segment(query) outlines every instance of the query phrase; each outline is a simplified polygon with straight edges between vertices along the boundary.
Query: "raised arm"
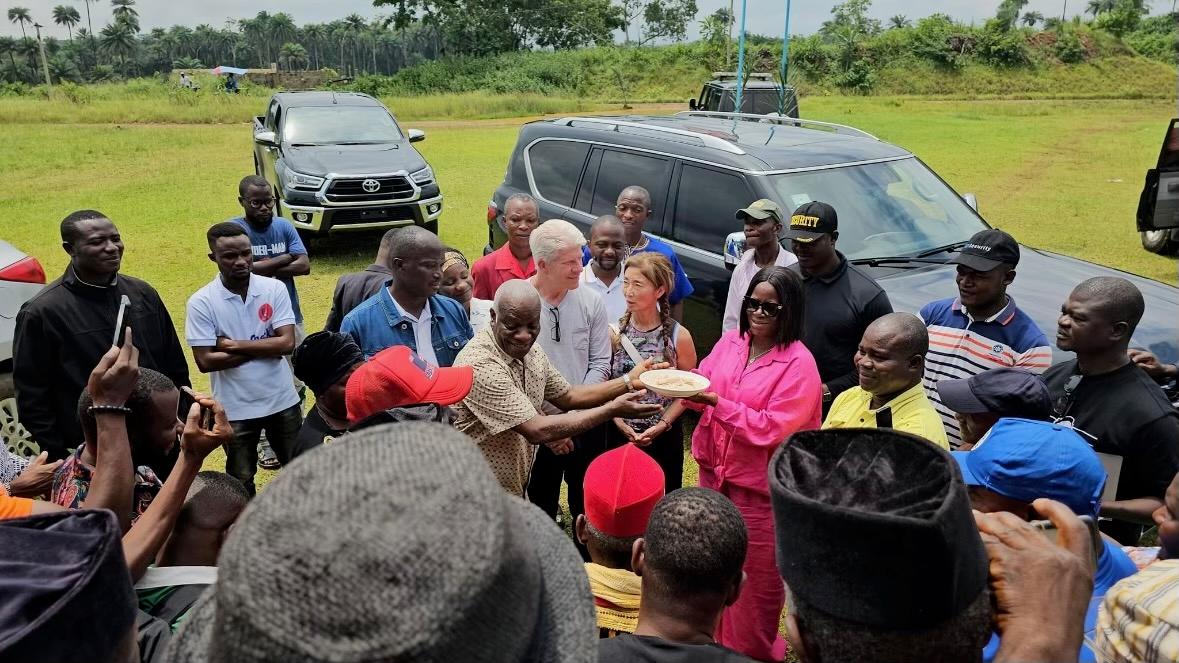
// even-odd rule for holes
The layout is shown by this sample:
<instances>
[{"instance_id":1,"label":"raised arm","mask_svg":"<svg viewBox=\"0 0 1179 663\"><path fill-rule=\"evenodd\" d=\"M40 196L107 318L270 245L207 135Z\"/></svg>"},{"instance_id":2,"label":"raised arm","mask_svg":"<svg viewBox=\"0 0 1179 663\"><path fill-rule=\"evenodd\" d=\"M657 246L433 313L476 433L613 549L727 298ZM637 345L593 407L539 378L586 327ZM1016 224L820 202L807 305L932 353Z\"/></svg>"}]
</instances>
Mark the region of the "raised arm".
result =
<instances>
[{"instance_id":1,"label":"raised arm","mask_svg":"<svg viewBox=\"0 0 1179 663\"><path fill-rule=\"evenodd\" d=\"M646 392L626 393L623 386L623 394L599 406L551 415L540 414L512 428L533 444L541 444L570 437L582 433L615 417L628 418L639 418L651 416L662 410L660 404L646 404L637 402ZM589 385L593 387L600 387L603 385Z\"/></svg>"},{"instance_id":2,"label":"raised arm","mask_svg":"<svg viewBox=\"0 0 1179 663\"><path fill-rule=\"evenodd\" d=\"M87 386L93 404L97 430L95 450L95 466L86 499L81 506L85 508L104 508L112 510L118 519L122 531L126 533L130 528L134 488L134 469L127 429L126 414L118 411L103 411L103 408L124 407L139 379L138 352L132 341L132 331L128 327L125 343L121 348L112 346L92 371Z\"/></svg>"},{"instance_id":3,"label":"raised arm","mask_svg":"<svg viewBox=\"0 0 1179 663\"><path fill-rule=\"evenodd\" d=\"M181 451L174 467L167 480L146 511L141 515L136 524L123 538L124 553L133 582L137 582L170 536L192 483L208 455L215 449L232 440L233 430L222 407L213 399L194 392L195 402L189 411L180 443ZM212 431L200 427L200 414L202 407L213 411L214 421Z\"/></svg>"},{"instance_id":4,"label":"raised arm","mask_svg":"<svg viewBox=\"0 0 1179 663\"><path fill-rule=\"evenodd\" d=\"M585 385L578 385L571 388L563 394L549 401L565 411L593 408L628 392L625 379L619 378L600 383ZM668 364L651 357L638 365L627 374L634 390L641 390L645 388L641 380L641 375L648 370L667 368ZM627 414L618 416L629 417L634 416Z\"/></svg>"}]
</instances>

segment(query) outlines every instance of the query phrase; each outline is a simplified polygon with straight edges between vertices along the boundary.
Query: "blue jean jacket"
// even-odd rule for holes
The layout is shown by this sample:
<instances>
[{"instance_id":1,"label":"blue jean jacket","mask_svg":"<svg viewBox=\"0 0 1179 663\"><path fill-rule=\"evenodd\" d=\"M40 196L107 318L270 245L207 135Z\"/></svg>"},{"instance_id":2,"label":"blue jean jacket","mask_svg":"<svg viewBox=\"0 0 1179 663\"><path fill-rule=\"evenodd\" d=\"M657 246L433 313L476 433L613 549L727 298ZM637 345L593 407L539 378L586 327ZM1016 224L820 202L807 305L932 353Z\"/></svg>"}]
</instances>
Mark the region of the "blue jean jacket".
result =
<instances>
[{"instance_id":1,"label":"blue jean jacket","mask_svg":"<svg viewBox=\"0 0 1179 663\"><path fill-rule=\"evenodd\" d=\"M386 348L398 345L407 346L417 352L415 335L412 320L403 316L393 301L386 282L385 287L359 305L345 317L341 325L341 332L352 336L364 354L366 360ZM434 351L440 366L447 367L452 365L458 353L474 335L464 307L456 301L441 295L434 295L428 299L432 315L431 333Z\"/></svg>"}]
</instances>

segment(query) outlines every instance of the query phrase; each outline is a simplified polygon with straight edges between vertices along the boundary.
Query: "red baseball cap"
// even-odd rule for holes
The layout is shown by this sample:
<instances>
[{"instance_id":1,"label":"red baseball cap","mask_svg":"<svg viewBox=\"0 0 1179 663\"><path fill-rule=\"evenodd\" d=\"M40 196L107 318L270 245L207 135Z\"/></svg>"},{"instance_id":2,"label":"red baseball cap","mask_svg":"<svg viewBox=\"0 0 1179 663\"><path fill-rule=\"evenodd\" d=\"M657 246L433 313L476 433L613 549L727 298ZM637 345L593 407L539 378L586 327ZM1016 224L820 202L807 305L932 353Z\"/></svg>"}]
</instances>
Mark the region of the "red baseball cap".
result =
<instances>
[{"instance_id":1,"label":"red baseball cap","mask_svg":"<svg viewBox=\"0 0 1179 663\"><path fill-rule=\"evenodd\" d=\"M428 403L442 405L451 405L465 398L472 388L473 372L471 366L436 367L421 359L407 346L393 346L378 353L354 372L347 382L345 396L349 423L356 423L378 412L396 407Z\"/></svg>"},{"instance_id":2,"label":"red baseball cap","mask_svg":"<svg viewBox=\"0 0 1179 663\"><path fill-rule=\"evenodd\" d=\"M589 524L606 535L622 538L640 536L645 532L650 515L656 504L664 495L665 478L662 470L654 459L633 444L629 443L600 455L587 468L583 483L585 514Z\"/></svg>"}]
</instances>

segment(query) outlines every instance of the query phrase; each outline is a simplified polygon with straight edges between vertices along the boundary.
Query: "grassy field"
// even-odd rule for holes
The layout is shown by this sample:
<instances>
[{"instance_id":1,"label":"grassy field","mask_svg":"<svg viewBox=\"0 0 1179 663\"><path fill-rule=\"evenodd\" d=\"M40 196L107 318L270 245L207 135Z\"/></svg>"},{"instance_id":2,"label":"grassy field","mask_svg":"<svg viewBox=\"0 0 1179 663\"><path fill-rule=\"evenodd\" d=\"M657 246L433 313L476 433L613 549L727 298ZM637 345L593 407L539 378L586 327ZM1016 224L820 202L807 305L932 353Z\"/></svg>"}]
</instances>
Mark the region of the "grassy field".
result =
<instances>
[{"instance_id":1,"label":"grassy field","mask_svg":"<svg viewBox=\"0 0 1179 663\"><path fill-rule=\"evenodd\" d=\"M1133 216L1144 171L1154 162L1173 104L1165 101L958 101L876 98L822 97L803 100L806 117L852 124L914 151L960 192L976 193L983 216L1029 245L1066 253L1172 283L1176 277L1176 261L1143 252L1133 229ZM252 171L250 133L247 125L60 124L23 113L24 122L6 124L0 150L5 177L0 180L0 203L5 215L1 237L40 259L53 279L68 262L59 244L57 224L68 212L86 207L102 210L117 222L126 243L125 272L149 280L160 292L181 328L186 297L214 277L215 268L207 259L203 233L208 226L237 213L236 181ZM486 240L485 208L491 193L501 180L520 121L489 122L425 122L428 138L420 147L435 168L447 200L441 227L442 239L476 257ZM321 328L337 276L369 264L379 234L342 235L312 245L312 274L298 282L309 331ZM0 99L0 117L13 118L12 100ZM198 387L208 382L194 370Z\"/></svg>"}]
</instances>

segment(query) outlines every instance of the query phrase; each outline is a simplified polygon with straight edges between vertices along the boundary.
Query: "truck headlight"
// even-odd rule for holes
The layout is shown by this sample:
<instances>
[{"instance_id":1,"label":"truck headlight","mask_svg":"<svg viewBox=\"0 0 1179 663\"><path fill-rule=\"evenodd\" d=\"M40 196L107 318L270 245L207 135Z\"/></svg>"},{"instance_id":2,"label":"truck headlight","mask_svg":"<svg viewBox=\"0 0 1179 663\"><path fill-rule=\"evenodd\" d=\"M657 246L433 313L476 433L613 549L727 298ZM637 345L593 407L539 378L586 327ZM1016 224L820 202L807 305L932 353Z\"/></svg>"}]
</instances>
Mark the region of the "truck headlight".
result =
<instances>
[{"instance_id":1,"label":"truck headlight","mask_svg":"<svg viewBox=\"0 0 1179 663\"><path fill-rule=\"evenodd\" d=\"M290 188L316 190L322 186L324 180L322 177L318 177L302 174L288 169L285 174L286 183Z\"/></svg>"},{"instance_id":2,"label":"truck headlight","mask_svg":"<svg viewBox=\"0 0 1179 663\"><path fill-rule=\"evenodd\" d=\"M434 180L434 174L431 167L427 167L412 174L411 179L418 184L426 184Z\"/></svg>"}]
</instances>

